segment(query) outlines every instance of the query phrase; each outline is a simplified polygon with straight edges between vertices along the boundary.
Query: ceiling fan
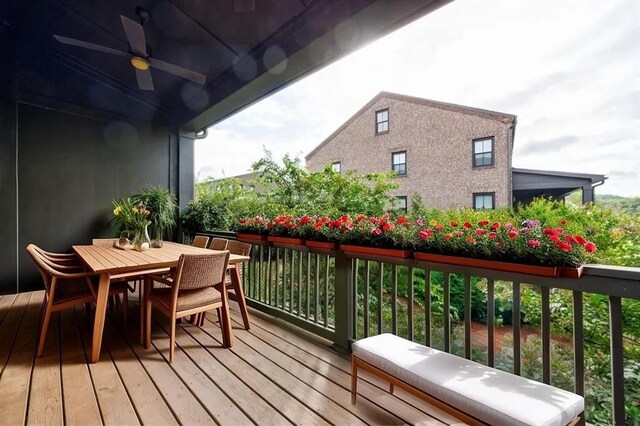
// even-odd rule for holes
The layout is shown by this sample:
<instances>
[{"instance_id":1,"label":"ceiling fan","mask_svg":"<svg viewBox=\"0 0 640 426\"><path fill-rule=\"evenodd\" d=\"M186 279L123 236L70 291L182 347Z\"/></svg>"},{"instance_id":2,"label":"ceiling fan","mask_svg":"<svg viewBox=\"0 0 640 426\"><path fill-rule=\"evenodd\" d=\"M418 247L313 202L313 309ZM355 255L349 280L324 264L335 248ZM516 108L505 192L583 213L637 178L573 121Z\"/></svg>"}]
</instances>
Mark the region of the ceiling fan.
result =
<instances>
[{"instance_id":1,"label":"ceiling fan","mask_svg":"<svg viewBox=\"0 0 640 426\"><path fill-rule=\"evenodd\" d=\"M150 12L140 7L136 7L136 12L140 20L140 24L124 16L120 16L129 46L129 51L127 52L79 40L58 35L52 36L58 41L62 43L129 58L131 64L135 70L138 87L142 90L154 90L150 68L155 68L201 85L204 85L206 81L206 76L171 63L165 62L150 56L147 52L146 40L143 27L144 23L150 19Z\"/></svg>"}]
</instances>

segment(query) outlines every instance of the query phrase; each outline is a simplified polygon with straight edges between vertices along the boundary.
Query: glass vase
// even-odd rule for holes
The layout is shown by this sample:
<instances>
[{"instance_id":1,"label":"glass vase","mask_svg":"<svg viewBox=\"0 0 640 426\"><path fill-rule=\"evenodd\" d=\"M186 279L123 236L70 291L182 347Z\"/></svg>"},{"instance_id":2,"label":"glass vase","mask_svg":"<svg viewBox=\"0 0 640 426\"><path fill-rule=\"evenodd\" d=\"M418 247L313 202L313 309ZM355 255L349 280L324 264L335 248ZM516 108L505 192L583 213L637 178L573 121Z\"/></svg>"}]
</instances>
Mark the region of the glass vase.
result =
<instances>
[{"instance_id":1,"label":"glass vase","mask_svg":"<svg viewBox=\"0 0 640 426\"><path fill-rule=\"evenodd\" d=\"M163 245L162 235L163 235L162 231L159 227L155 229L154 238L151 242L151 246L154 248L161 248Z\"/></svg>"},{"instance_id":2,"label":"glass vase","mask_svg":"<svg viewBox=\"0 0 640 426\"><path fill-rule=\"evenodd\" d=\"M145 225L144 228L140 228L136 229L134 236L133 242L133 246L134 250L142 252L148 250L151 246L151 241L148 232L147 225Z\"/></svg>"}]
</instances>

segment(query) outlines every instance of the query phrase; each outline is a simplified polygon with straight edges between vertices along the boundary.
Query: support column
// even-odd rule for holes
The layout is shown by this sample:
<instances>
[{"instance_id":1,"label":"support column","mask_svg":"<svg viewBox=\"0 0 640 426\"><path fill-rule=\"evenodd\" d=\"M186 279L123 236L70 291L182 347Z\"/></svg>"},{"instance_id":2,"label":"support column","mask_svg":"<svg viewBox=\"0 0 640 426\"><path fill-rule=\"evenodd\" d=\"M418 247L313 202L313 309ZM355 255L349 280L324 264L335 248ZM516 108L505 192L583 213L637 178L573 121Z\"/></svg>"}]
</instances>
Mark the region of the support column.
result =
<instances>
[{"instance_id":1,"label":"support column","mask_svg":"<svg viewBox=\"0 0 640 426\"><path fill-rule=\"evenodd\" d=\"M594 190L590 183L589 185L584 185L582 188L582 203L583 205L594 201Z\"/></svg>"},{"instance_id":2,"label":"support column","mask_svg":"<svg viewBox=\"0 0 640 426\"><path fill-rule=\"evenodd\" d=\"M346 257L342 251L337 251L335 258L335 339L334 343L337 348L344 350L349 350L350 346L349 342L353 335L353 322L354 308L352 298L353 290L353 272L352 259Z\"/></svg>"}]
</instances>

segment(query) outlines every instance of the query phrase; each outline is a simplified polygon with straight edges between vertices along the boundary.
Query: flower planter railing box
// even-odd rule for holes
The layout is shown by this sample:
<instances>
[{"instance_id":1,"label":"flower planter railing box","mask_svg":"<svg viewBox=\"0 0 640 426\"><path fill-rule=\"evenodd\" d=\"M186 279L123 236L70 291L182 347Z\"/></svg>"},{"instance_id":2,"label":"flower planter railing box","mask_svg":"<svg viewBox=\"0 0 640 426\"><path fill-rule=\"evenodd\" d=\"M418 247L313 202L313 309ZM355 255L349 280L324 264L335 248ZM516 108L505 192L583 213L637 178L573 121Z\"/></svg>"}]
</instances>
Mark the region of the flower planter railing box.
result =
<instances>
[{"instance_id":1,"label":"flower planter railing box","mask_svg":"<svg viewBox=\"0 0 640 426\"><path fill-rule=\"evenodd\" d=\"M246 233L238 232L235 237L239 240L254 242L255 241L267 241L267 235L257 234Z\"/></svg>"},{"instance_id":2,"label":"flower planter railing box","mask_svg":"<svg viewBox=\"0 0 640 426\"><path fill-rule=\"evenodd\" d=\"M279 236L270 236L272 235L268 236L268 241L273 243L276 244L281 244L291 246L305 246L305 240L300 238L285 237Z\"/></svg>"},{"instance_id":3,"label":"flower planter railing box","mask_svg":"<svg viewBox=\"0 0 640 426\"><path fill-rule=\"evenodd\" d=\"M397 258L401 258L405 259L410 257L411 254L411 250L405 249L398 249L382 248L363 246L353 245L349 245L341 244L340 247L341 250L348 253L364 254Z\"/></svg>"},{"instance_id":4,"label":"flower planter railing box","mask_svg":"<svg viewBox=\"0 0 640 426\"><path fill-rule=\"evenodd\" d=\"M581 277L584 270L584 266L581 266L577 267L559 267L559 276L562 277L568 278L572 278L576 279Z\"/></svg>"},{"instance_id":5,"label":"flower planter railing box","mask_svg":"<svg viewBox=\"0 0 640 426\"><path fill-rule=\"evenodd\" d=\"M559 268L505 262L472 258L444 255L420 252L414 252L413 256L417 260L427 261L431 262L488 269L510 272L520 273L532 275L550 277L555 277L559 276Z\"/></svg>"},{"instance_id":6,"label":"flower planter railing box","mask_svg":"<svg viewBox=\"0 0 640 426\"><path fill-rule=\"evenodd\" d=\"M335 250L338 248L338 244L334 242L308 240L307 240L306 239L306 243L305 243L307 247L315 248L325 250Z\"/></svg>"}]
</instances>

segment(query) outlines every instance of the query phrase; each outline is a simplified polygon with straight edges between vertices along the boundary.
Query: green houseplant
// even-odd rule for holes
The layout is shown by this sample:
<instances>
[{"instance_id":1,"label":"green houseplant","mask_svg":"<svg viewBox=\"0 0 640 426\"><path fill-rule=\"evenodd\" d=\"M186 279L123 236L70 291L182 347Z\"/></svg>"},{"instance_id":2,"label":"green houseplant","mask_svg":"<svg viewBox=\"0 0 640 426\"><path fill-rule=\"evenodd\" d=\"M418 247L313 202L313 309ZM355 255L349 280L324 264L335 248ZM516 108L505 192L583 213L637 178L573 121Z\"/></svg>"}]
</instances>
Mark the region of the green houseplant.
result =
<instances>
[{"instance_id":1,"label":"green houseplant","mask_svg":"<svg viewBox=\"0 0 640 426\"><path fill-rule=\"evenodd\" d=\"M150 213L148 217L150 224L152 239L152 246L157 248L162 247L163 236L171 237L176 224L176 213L177 209L176 196L166 189L158 186L147 186L141 190L141 192L132 197L134 203L144 205Z\"/></svg>"}]
</instances>

